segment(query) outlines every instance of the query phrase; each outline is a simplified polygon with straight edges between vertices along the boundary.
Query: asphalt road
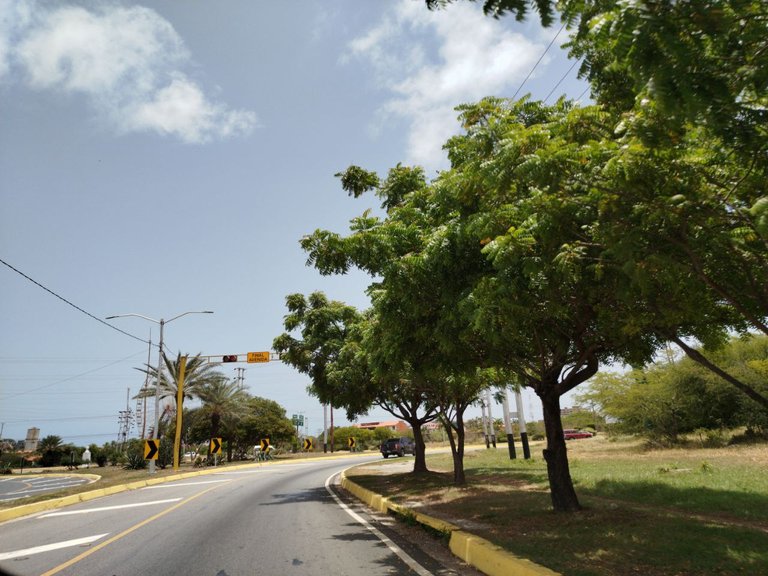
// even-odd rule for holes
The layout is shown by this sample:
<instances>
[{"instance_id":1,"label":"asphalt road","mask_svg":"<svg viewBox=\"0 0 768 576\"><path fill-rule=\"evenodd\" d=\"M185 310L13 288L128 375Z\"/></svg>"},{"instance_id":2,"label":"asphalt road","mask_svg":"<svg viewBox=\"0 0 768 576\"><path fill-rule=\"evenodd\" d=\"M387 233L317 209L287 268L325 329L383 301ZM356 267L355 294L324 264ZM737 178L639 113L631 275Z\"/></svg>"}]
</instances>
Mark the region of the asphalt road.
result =
<instances>
[{"instance_id":1,"label":"asphalt road","mask_svg":"<svg viewBox=\"0 0 768 576\"><path fill-rule=\"evenodd\" d=\"M342 469L366 460L354 458L294 463L269 463L148 487L0 524L0 569L16 575L112 575L117 576L155 574L165 576L312 575L316 576L418 574L422 576L456 574L386 527L387 520L373 517L352 502L342 501L333 488L333 479Z\"/></svg>"}]
</instances>

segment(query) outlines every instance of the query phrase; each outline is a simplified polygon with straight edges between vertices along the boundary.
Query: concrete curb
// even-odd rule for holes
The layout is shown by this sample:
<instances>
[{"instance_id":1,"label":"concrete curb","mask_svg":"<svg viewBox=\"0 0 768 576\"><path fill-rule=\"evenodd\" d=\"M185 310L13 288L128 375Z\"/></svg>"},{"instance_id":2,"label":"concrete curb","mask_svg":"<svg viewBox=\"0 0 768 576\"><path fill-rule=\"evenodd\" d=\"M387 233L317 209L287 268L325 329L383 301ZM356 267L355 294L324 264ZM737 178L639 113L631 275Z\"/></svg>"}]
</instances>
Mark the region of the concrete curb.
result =
<instances>
[{"instance_id":1,"label":"concrete curb","mask_svg":"<svg viewBox=\"0 0 768 576\"><path fill-rule=\"evenodd\" d=\"M452 553L463 561L490 576L561 576L560 574L526 559L517 556L484 539L464 531L454 524L428 516L391 501L387 498L360 486L349 479L346 474L342 473L341 486L372 509L383 513L392 512L410 517L422 524L449 536L449 547Z\"/></svg>"}]
</instances>

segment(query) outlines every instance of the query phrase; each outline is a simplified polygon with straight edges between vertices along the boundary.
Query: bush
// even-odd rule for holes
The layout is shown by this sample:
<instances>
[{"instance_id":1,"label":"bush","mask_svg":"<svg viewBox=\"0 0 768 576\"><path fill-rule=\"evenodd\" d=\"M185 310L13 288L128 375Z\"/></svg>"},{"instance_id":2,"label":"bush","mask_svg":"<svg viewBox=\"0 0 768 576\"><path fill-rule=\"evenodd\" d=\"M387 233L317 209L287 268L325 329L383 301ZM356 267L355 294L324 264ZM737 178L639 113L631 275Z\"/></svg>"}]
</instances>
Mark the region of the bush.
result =
<instances>
[{"instance_id":1,"label":"bush","mask_svg":"<svg viewBox=\"0 0 768 576\"><path fill-rule=\"evenodd\" d=\"M702 447L707 448L719 448L727 446L729 443L729 436L722 429L697 429L695 432Z\"/></svg>"},{"instance_id":2,"label":"bush","mask_svg":"<svg viewBox=\"0 0 768 576\"><path fill-rule=\"evenodd\" d=\"M127 470L139 470L147 468L147 462L144 458L143 453L138 452L134 451L129 451L125 456L125 460L123 464L123 468Z\"/></svg>"}]
</instances>

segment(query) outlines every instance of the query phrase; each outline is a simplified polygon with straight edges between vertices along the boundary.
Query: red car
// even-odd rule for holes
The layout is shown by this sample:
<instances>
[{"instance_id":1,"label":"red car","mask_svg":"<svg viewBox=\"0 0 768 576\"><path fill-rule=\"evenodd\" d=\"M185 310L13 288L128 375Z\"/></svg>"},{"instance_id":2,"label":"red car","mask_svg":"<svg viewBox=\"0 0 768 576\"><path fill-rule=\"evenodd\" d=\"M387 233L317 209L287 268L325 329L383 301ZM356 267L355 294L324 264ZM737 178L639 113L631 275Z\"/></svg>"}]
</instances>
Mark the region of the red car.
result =
<instances>
[{"instance_id":1,"label":"red car","mask_svg":"<svg viewBox=\"0 0 768 576\"><path fill-rule=\"evenodd\" d=\"M565 440L578 439L586 438L590 438L594 435L591 432L574 429L564 429L564 436Z\"/></svg>"}]
</instances>

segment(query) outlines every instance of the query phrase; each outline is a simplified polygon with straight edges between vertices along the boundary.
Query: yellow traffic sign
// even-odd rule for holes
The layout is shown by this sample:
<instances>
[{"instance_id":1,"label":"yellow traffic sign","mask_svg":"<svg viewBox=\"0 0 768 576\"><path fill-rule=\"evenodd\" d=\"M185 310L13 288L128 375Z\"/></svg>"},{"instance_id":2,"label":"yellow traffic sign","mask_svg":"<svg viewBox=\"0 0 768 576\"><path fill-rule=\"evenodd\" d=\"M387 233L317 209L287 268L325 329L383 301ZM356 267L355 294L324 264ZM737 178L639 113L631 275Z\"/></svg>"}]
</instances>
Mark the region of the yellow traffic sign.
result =
<instances>
[{"instance_id":1,"label":"yellow traffic sign","mask_svg":"<svg viewBox=\"0 0 768 576\"><path fill-rule=\"evenodd\" d=\"M159 439L146 439L144 443L144 459L151 460L158 460L159 444L160 443Z\"/></svg>"},{"instance_id":2,"label":"yellow traffic sign","mask_svg":"<svg viewBox=\"0 0 768 576\"><path fill-rule=\"evenodd\" d=\"M221 444L222 438L210 438L209 453L212 454L220 454L222 449Z\"/></svg>"},{"instance_id":3,"label":"yellow traffic sign","mask_svg":"<svg viewBox=\"0 0 768 576\"><path fill-rule=\"evenodd\" d=\"M311 438L306 438L304 441L303 449L306 450L312 450L313 448L313 442Z\"/></svg>"},{"instance_id":4,"label":"yellow traffic sign","mask_svg":"<svg viewBox=\"0 0 768 576\"><path fill-rule=\"evenodd\" d=\"M267 352L247 352L247 363L255 363L270 362L270 352L266 351Z\"/></svg>"},{"instance_id":5,"label":"yellow traffic sign","mask_svg":"<svg viewBox=\"0 0 768 576\"><path fill-rule=\"evenodd\" d=\"M270 440L268 437L266 438L261 439L260 444L261 451L264 452L269 448L270 444Z\"/></svg>"},{"instance_id":6,"label":"yellow traffic sign","mask_svg":"<svg viewBox=\"0 0 768 576\"><path fill-rule=\"evenodd\" d=\"M355 448L356 444L355 439L354 437L349 437L348 440L348 447L352 449L353 448Z\"/></svg>"}]
</instances>

